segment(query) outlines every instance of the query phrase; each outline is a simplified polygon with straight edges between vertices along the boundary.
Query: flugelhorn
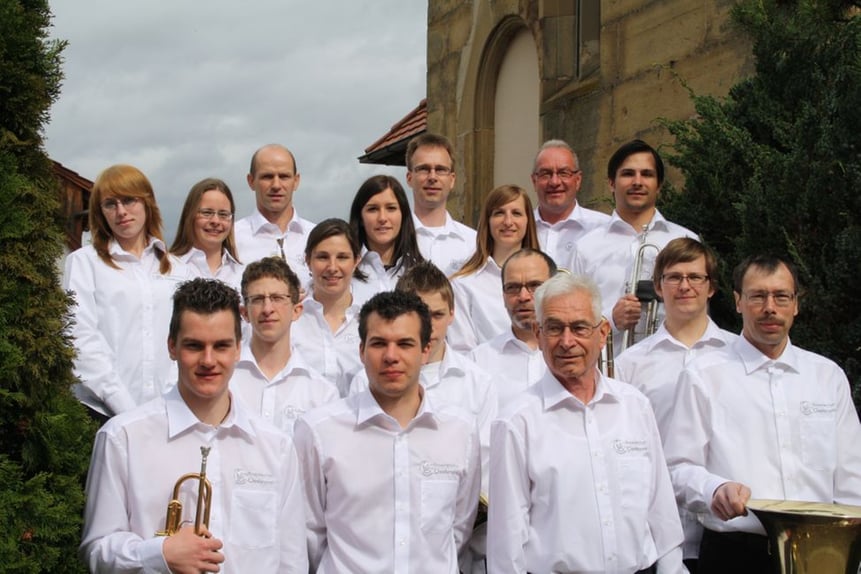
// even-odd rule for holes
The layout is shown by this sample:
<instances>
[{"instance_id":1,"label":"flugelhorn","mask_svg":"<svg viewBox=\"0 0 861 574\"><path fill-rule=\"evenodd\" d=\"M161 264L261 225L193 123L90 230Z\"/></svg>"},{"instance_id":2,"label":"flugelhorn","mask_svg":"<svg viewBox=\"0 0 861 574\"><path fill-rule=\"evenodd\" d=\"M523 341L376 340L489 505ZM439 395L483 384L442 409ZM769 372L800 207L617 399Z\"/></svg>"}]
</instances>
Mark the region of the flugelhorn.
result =
<instances>
[{"instance_id":1,"label":"flugelhorn","mask_svg":"<svg viewBox=\"0 0 861 574\"><path fill-rule=\"evenodd\" d=\"M182 516L182 503L179 498L182 485L185 481L195 479L199 481L196 512L194 523L194 531L199 536L203 534L202 527L208 529L210 515L212 491L211 483L206 477L206 470L207 458L211 447L200 447L202 459L200 473L188 473L181 476L175 484L170 502L168 503L164 530L156 532L156 536L172 536L180 529L183 523Z\"/></svg>"},{"instance_id":2,"label":"flugelhorn","mask_svg":"<svg viewBox=\"0 0 861 574\"><path fill-rule=\"evenodd\" d=\"M638 248L629 282L626 287L626 294L634 294L640 302L646 305L645 335L650 335L657 329L657 316L659 300L652 279L640 279L646 250L653 249L660 253L660 248L654 244L644 242ZM635 343L634 336L635 327L622 332L622 352Z\"/></svg>"},{"instance_id":3,"label":"flugelhorn","mask_svg":"<svg viewBox=\"0 0 861 574\"><path fill-rule=\"evenodd\" d=\"M848 505L780 500L758 500L750 499L746 507L755 514L767 532L775 574L861 574L861 507Z\"/></svg>"},{"instance_id":4,"label":"flugelhorn","mask_svg":"<svg viewBox=\"0 0 861 574\"><path fill-rule=\"evenodd\" d=\"M610 331L606 339L606 342L599 356L599 370L606 376L612 378L614 377L614 348L612 331ZM602 321L607 321L606 317L602 317Z\"/></svg>"}]
</instances>

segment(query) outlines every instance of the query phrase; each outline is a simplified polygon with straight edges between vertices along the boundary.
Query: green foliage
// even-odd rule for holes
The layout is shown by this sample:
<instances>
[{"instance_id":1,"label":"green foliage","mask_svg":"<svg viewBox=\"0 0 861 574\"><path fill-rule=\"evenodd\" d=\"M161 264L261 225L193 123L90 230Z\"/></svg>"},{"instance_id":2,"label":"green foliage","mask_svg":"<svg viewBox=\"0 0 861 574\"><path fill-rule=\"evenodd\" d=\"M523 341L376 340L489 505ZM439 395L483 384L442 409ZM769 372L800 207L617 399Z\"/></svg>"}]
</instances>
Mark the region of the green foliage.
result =
<instances>
[{"instance_id":1,"label":"green foliage","mask_svg":"<svg viewBox=\"0 0 861 574\"><path fill-rule=\"evenodd\" d=\"M721 289L725 297L712 303L715 320L729 328L739 328L729 288L731 267L749 254L767 252L789 256L799 267L805 295L792 334L793 342L836 360L848 374L857 405L861 410L861 299L857 298L861 255L861 134L861 16L850 9L858 3L835 0L740 0L734 10L734 19L752 39L757 73L736 85L725 99L692 95L698 116L692 120L662 122L677 139L669 162L681 169L686 179L684 192L669 189L660 208L669 218L700 232L728 265L722 270Z\"/></svg>"},{"instance_id":2,"label":"green foliage","mask_svg":"<svg viewBox=\"0 0 861 574\"><path fill-rule=\"evenodd\" d=\"M0 485L0 563L4 572L80 572L84 570L77 558L84 498L83 487L94 430L92 422L68 390L74 381L71 369L72 350L64 331L68 321L68 298L59 287L56 264L63 250L57 184L41 145L41 132L50 106L59 93L62 42L46 41L50 15L47 2L0 0L0 246L0 368Z\"/></svg>"}]
</instances>

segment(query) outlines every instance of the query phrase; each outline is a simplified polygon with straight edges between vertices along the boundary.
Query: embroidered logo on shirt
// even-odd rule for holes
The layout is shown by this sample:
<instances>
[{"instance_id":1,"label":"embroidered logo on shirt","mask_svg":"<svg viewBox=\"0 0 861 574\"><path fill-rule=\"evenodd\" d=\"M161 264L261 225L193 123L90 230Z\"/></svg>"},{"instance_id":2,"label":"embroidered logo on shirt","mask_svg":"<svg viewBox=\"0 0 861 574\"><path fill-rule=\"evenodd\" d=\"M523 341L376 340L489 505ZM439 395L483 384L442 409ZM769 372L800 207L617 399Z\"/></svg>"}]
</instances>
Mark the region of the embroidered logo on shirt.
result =
<instances>
[{"instance_id":1,"label":"embroidered logo on shirt","mask_svg":"<svg viewBox=\"0 0 861 574\"><path fill-rule=\"evenodd\" d=\"M425 461L421 463L421 472L423 476L431 476L441 474L448 474L456 476L460 476L461 470L457 465L452 464L432 463L434 462Z\"/></svg>"},{"instance_id":2,"label":"embroidered logo on shirt","mask_svg":"<svg viewBox=\"0 0 861 574\"><path fill-rule=\"evenodd\" d=\"M245 485L249 484L262 485L267 485L272 486L275 482L273 474L248 471L243 469L236 469L234 472L234 481L236 485Z\"/></svg>"},{"instance_id":3,"label":"embroidered logo on shirt","mask_svg":"<svg viewBox=\"0 0 861 574\"><path fill-rule=\"evenodd\" d=\"M816 403L808 401L803 401L800 406L802 414L806 416L817 414L836 413L836 403Z\"/></svg>"},{"instance_id":4,"label":"embroidered logo on shirt","mask_svg":"<svg viewBox=\"0 0 861 574\"><path fill-rule=\"evenodd\" d=\"M287 405L283 410L284 416L288 419L295 419L305 413L305 410L298 406L292 405Z\"/></svg>"},{"instance_id":5,"label":"embroidered logo on shirt","mask_svg":"<svg viewBox=\"0 0 861 574\"><path fill-rule=\"evenodd\" d=\"M624 440L618 439L613 442L613 448L617 454L644 453L648 453L648 448L646 440Z\"/></svg>"}]
</instances>

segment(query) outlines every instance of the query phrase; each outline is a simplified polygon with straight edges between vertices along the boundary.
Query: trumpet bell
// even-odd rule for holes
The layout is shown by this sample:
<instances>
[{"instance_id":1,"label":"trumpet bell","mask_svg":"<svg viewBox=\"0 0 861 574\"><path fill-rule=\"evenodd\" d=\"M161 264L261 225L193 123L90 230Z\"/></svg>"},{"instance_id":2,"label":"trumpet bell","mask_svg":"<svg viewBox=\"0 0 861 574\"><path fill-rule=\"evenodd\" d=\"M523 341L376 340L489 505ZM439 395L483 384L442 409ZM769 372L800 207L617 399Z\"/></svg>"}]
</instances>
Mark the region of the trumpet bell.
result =
<instances>
[{"instance_id":1,"label":"trumpet bell","mask_svg":"<svg viewBox=\"0 0 861 574\"><path fill-rule=\"evenodd\" d=\"M861 506L795 501L752 499L747 502L747 508L755 514L768 534L775 574L861 574Z\"/></svg>"}]
</instances>

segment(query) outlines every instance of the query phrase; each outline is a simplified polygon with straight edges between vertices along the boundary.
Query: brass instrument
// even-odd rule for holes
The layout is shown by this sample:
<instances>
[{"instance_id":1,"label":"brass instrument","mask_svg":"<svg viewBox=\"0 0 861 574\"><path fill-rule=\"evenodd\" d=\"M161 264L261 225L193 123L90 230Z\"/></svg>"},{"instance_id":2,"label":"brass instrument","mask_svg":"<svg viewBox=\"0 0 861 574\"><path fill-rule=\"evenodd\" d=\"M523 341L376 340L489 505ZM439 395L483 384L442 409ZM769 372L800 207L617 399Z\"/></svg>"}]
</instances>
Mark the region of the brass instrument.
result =
<instances>
[{"instance_id":1,"label":"brass instrument","mask_svg":"<svg viewBox=\"0 0 861 574\"><path fill-rule=\"evenodd\" d=\"M646 304L646 314L645 335L653 334L657 326L657 316L659 300L652 279L640 279L646 250L653 249L657 252L661 251L657 245L645 242L645 231L644 229L643 242L637 251L630 279L626 287L626 294L634 294L640 302ZM634 344L634 328L623 331L622 336L622 345L621 352Z\"/></svg>"},{"instance_id":2,"label":"brass instrument","mask_svg":"<svg viewBox=\"0 0 861 574\"><path fill-rule=\"evenodd\" d=\"M479 496L478 507L475 522L474 521L473 529L477 528L481 525L487 522L488 518L488 513L489 505L488 498L487 494L482 492Z\"/></svg>"},{"instance_id":3,"label":"brass instrument","mask_svg":"<svg viewBox=\"0 0 861 574\"><path fill-rule=\"evenodd\" d=\"M763 525L768 535L775 574L861 574L861 507L837 504L776 500L751 500L747 504L747 508L754 513Z\"/></svg>"},{"instance_id":4,"label":"brass instrument","mask_svg":"<svg viewBox=\"0 0 861 574\"><path fill-rule=\"evenodd\" d=\"M174 487L171 500L168 504L164 530L156 532L156 536L173 536L182 526L182 503L179 499L180 489L186 480L195 479L199 481L196 513L194 524L194 531L199 537L203 534L201 526L208 530L211 505L212 489L211 483L206 477L206 470L207 458L211 447L200 447L202 459L200 472L183 474L177 481Z\"/></svg>"},{"instance_id":5,"label":"brass instrument","mask_svg":"<svg viewBox=\"0 0 861 574\"><path fill-rule=\"evenodd\" d=\"M599 370L606 376L611 378L614 377L614 349L613 336L612 331L607 335L605 346L603 347L599 356ZM605 322L607 319L602 317Z\"/></svg>"}]
</instances>

